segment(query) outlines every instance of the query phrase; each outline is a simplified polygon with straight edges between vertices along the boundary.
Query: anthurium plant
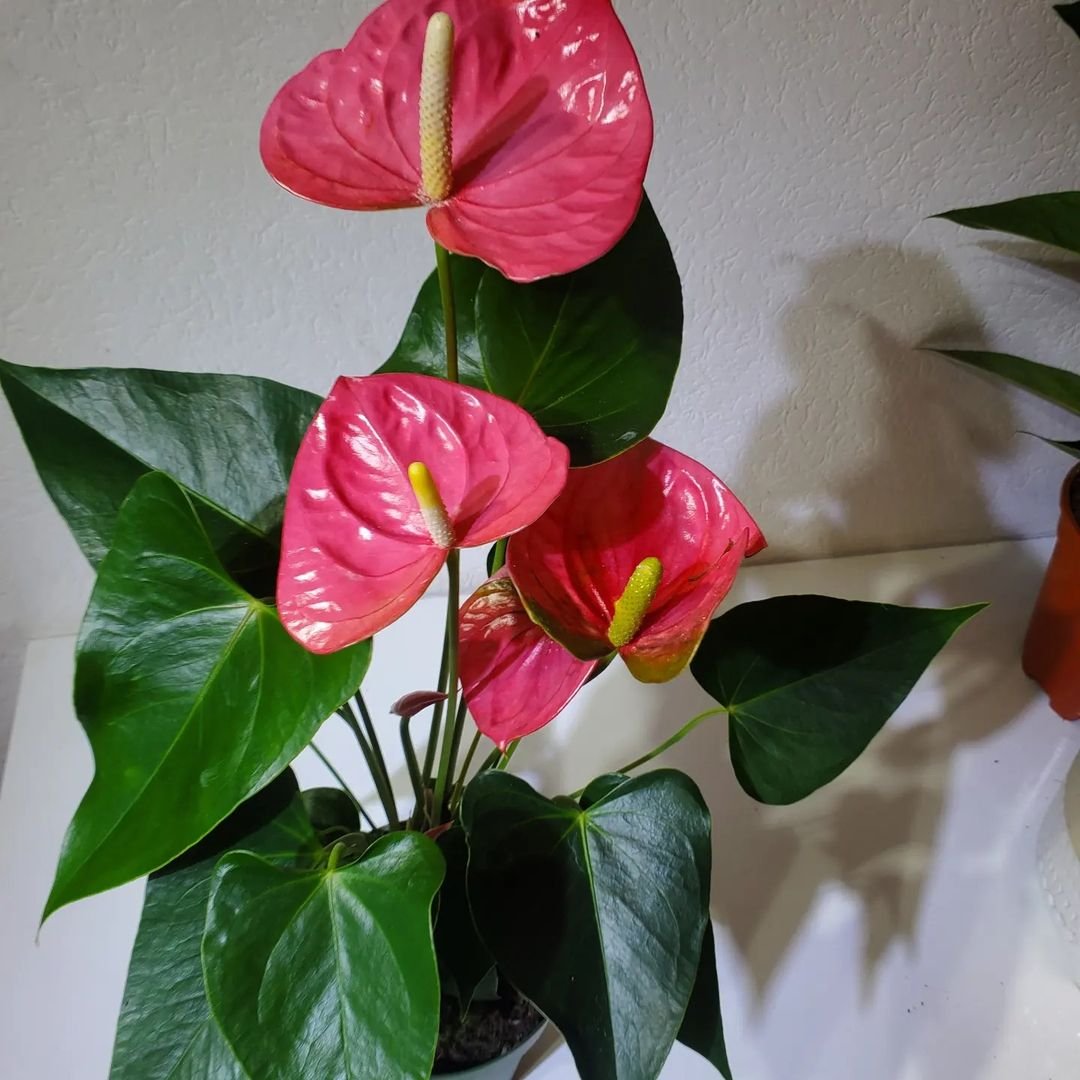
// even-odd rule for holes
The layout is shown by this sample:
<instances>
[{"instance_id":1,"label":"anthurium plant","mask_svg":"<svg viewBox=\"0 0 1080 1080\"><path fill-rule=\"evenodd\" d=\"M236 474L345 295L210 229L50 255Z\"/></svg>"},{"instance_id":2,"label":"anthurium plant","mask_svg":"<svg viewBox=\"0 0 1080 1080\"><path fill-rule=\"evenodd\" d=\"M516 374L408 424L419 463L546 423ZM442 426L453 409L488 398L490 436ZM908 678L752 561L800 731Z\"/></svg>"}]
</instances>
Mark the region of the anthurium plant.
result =
<instances>
[{"instance_id":1,"label":"anthurium plant","mask_svg":"<svg viewBox=\"0 0 1080 1080\"><path fill-rule=\"evenodd\" d=\"M94 752L95 774L68 830L45 913L149 874L115 1045L113 1080L190 1076L218 1080L395 1080L453 1071L511 1050L547 1019L560 1031L586 1080L656 1078L677 1039L729 1076L709 912L713 842L709 811L692 778L648 763L694 729L715 740L725 718L735 775L750 797L779 805L803 798L847 769L894 712L936 653L977 609L914 609L809 595L776 597L716 614L743 562L766 546L752 513L707 466L651 438L679 366L683 321L681 286L668 242L643 189L654 125L640 67L609 0L389 0L366 17L346 47L322 53L282 86L261 127L261 154L270 174L292 193L345 211L425 207L437 268L420 289L396 350L374 374L343 374L324 398L259 378L132 369L41 369L3 363L0 380L45 486L98 574L77 646L74 706ZM642 682L667 682L687 669L716 704L573 793L539 792L509 769L517 746L543 731L585 684L614 663ZM402 695L387 717L372 713L361 689L379 635L444 576L448 595L444 649L400 673ZM289 765L335 714L351 728L380 806L364 805L345 787L300 791ZM486 548L490 578L468 598L460 596L460 549ZM407 768L393 775L383 749L400 738Z\"/></svg>"}]
</instances>

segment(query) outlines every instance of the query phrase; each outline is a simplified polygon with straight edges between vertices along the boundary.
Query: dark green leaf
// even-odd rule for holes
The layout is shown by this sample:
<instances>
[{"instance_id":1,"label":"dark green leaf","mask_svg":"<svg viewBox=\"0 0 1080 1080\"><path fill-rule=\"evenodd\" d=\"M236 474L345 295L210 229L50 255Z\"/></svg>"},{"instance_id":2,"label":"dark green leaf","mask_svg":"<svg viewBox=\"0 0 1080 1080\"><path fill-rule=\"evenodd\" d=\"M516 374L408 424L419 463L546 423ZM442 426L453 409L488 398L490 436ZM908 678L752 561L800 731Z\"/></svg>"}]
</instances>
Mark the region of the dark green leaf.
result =
<instances>
[{"instance_id":1,"label":"dark green leaf","mask_svg":"<svg viewBox=\"0 0 1080 1080\"><path fill-rule=\"evenodd\" d=\"M911 608L809 595L777 597L738 606L713 621L690 668L697 681L730 714L729 739L733 764L740 783L751 796L765 803L786 804L800 800L836 777L857 758L915 685L918 678L959 627L986 605L943 610Z\"/></svg>"},{"instance_id":2,"label":"dark green leaf","mask_svg":"<svg viewBox=\"0 0 1080 1080\"><path fill-rule=\"evenodd\" d=\"M212 886L203 952L207 992L212 1011L230 1045L251 1076L264 1080L420 1080L429 1076L438 1035L439 987L431 927L431 904L443 874L443 861L434 842L419 833L389 835L375 843L359 862L332 870L303 872L282 869L253 854L229 854L219 863Z\"/></svg>"},{"instance_id":3,"label":"dark green leaf","mask_svg":"<svg viewBox=\"0 0 1080 1080\"><path fill-rule=\"evenodd\" d=\"M663 414L680 358L683 320L681 285L670 247L647 199L628 233L607 256L576 272L526 285L511 283L492 269L478 275L476 265L455 261L455 293L459 314L474 299L475 309L461 318L462 381L517 402L533 414L545 431L569 445L574 466L593 464L625 450L648 435ZM431 277L421 291L401 344L381 371L417 371L440 375L446 370L441 338L443 325L437 285Z\"/></svg>"},{"instance_id":4,"label":"dark green leaf","mask_svg":"<svg viewBox=\"0 0 1080 1080\"><path fill-rule=\"evenodd\" d=\"M1074 3L1055 5L1055 9L1064 21L1080 36L1080 2Z\"/></svg>"},{"instance_id":5,"label":"dark green leaf","mask_svg":"<svg viewBox=\"0 0 1080 1080\"><path fill-rule=\"evenodd\" d=\"M336 835L358 832L360 828L360 816L356 804L350 796L340 788L330 787L305 790L302 794L303 805L313 828L320 836L327 834L325 841L329 846Z\"/></svg>"},{"instance_id":6,"label":"dark green leaf","mask_svg":"<svg viewBox=\"0 0 1080 1080\"><path fill-rule=\"evenodd\" d=\"M102 562L77 645L75 705L94 752L96 773L69 829L45 915L70 902L132 880L165 865L203 837L241 803L279 774L308 742L326 717L355 691L368 667L370 642L327 656L311 655L287 635L273 610L243 591L227 577L185 493L165 475L156 472L139 480L117 519L113 548Z\"/></svg>"},{"instance_id":7,"label":"dark green leaf","mask_svg":"<svg viewBox=\"0 0 1080 1080\"><path fill-rule=\"evenodd\" d=\"M446 863L446 874L439 896L438 913L435 925L435 943L444 993L451 992L458 998L462 1013L466 1011L477 989L495 966L491 955L477 934L468 902L466 882L468 847L463 829L455 825L438 838L438 845Z\"/></svg>"},{"instance_id":8,"label":"dark green leaf","mask_svg":"<svg viewBox=\"0 0 1080 1080\"><path fill-rule=\"evenodd\" d=\"M401 338L389 360L380 368L379 372L409 372L446 377L445 324L437 273L433 271L422 286L407 321ZM475 387L485 388L484 369L476 334L475 315L476 294L486 266L478 260L450 254L450 261L455 307L460 380Z\"/></svg>"},{"instance_id":9,"label":"dark green leaf","mask_svg":"<svg viewBox=\"0 0 1080 1080\"><path fill-rule=\"evenodd\" d=\"M248 1080L211 1016L204 991L201 950L212 871L222 853L243 848L286 863L314 846L314 837L298 797L296 781L288 771L238 808L228 819L175 863L154 874L148 883L142 917L133 951L118 1027L110 1077L118 1080Z\"/></svg>"},{"instance_id":10,"label":"dark green leaf","mask_svg":"<svg viewBox=\"0 0 1080 1080\"><path fill-rule=\"evenodd\" d=\"M974 350L953 350L937 349L940 353L962 363L1005 380L1009 383L1039 396L1080 416L1080 376L1069 371L1024 359L1013 355Z\"/></svg>"},{"instance_id":11,"label":"dark green leaf","mask_svg":"<svg viewBox=\"0 0 1080 1080\"><path fill-rule=\"evenodd\" d=\"M629 779L627 775L616 773L601 775L590 782L582 792L578 802L584 810L609 795L614 790Z\"/></svg>"},{"instance_id":12,"label":"dark green leaf","mask_svg":"<svg viewBox=\"0 0 1080 1080\"><path fill-rule=\"evenodd\" d=\"M715 943L711 922L707 922L703 939L697 976L684 1019L678 1035L678 1041L705 1057L727 1080L731 1080L731 1071L727 1056L721 1013L715 955Z\"/></svg>"},{"instance_id":13,"label":"dark green leaf","mask_svg":"<svg viewBox=\"0 0 1080 1080\"><path fill-rule=\"evenodd\" d=\"M968 227L1004 232L1080 254L1080 192L1066 191L1025 197L989 205L951 211L937 216Z\"/></svg>"},{"instance_id":14,"label":"dark green leaf","mask_svg":"<svg viewBox=\"0 0 1080 1080\"><path fill-rule=\"evenodd\" d=\"M276 544L287 481L299 442L320 402L315 395L257 377L106 368L58 369L26 367L0 361L0 380L42 481L85 554L96 565L109 549L120 505L140 476L153 469L168 473L191 494L217 508L214 542L231 567L236 562L230 549L260 539Z\"/></svg>"},{"instance_id":15,"label":"dark green leaf","mask_svg":"<svg viewBox=\"0 0 1080 1080\"><path fill-rule=\"evenodd\" d=\"M584 810L567 800L550 801L510 774L492 771L479 774L466 789L461 817L470 846L468 890L476 925L504 975L561 1029L584 1080L651 1080L659 1073L680 1028L696 975L708 907L711 852L709 813L694 783L678 772L658 771L626 781Z\"/></svg>"}]
</instances>

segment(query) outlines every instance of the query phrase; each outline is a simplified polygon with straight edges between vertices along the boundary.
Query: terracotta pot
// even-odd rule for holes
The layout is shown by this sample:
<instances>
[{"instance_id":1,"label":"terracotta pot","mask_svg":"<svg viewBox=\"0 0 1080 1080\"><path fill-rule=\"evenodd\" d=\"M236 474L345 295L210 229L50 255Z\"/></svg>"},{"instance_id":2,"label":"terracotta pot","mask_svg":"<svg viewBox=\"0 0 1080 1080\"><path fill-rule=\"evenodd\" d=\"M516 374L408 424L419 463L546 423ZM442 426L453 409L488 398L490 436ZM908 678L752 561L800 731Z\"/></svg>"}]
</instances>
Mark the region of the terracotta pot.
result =
<instances>
[{"instance_id":1,"label":"terracotta pot","mask_svg":"<svg viewBox=\"0 0 1080 1080\"><path fill-rule=\"evenodd\" d=\"M1080 484L1080 466L1076 466L1066 478L1062 490L1057 540L1035 608L1024 645L1023 670L1043 687L1055 712L1066 720L1080 720L1080 529L1070 496L1074 483Z\"/></svg>"}]
</instances>

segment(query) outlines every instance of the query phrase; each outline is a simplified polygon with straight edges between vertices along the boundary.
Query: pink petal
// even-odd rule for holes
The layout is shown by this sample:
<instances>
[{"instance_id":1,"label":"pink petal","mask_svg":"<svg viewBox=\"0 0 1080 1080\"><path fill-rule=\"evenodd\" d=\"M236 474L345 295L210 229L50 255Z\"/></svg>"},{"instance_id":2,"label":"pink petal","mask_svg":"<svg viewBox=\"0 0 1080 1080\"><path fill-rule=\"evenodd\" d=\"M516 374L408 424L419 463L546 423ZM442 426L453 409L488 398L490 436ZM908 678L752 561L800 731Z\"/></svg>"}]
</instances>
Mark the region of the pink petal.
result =
<instances>
[{"instance_id":1,"label":"pink petal","mask_svg":"<svg viewBox=\"0 0 1080 1080\"><path fill-rule=\"evenodd\" d=\"M662 581L638 636L654 633L660 638L694 636L701 611L707 608L709 617L730 586L733 547L751 554L764 547L764 539L750 515L725 485L700 463L653 440L644 440L632 449L600 465L572 470L562 495L535 524L509 542L507 565L527 607L549 632L580 657L596 656L607 645L607 633L616 603L636 566L648 557L660 558L663 568Z\"/></svg>"},{"instance_id":2,"label":"pink petal","mask_svg":"<svg viewBox=\"0 0 1080 1080\"><path fill-rule=\"evenodd\" d=\"M573 270L604 255L628 229L637 211L652 143L652 117L636 55L608 0L423 0L388 0L365 19L346 48L321 54L282 88L264 119L260 145L267 169L290 191L318 202L346 209L379 209L419 203L418 97L424 30L436 10L450 14L456 29L453 89L454 191L449 201L430 210L428 222L433 236L448 249L483 259L514 280L525 281Z\"/></svg>"},{"instance_id":3,"label":"pink petal","mask_svg":"<svg viewBox=\"0 0 1080 1080\"><path fill-rule=\"evenodd\" d=\"M376 633L404 613L422 594L444 563L446 552L433 544L407 476L409 463L422 461L433 474L461 547L483 544L521 529L546 509L564 483L568 465L567 448L544 435L524 409L493 395L427 376L402 374L339 379L310 426L296 459L287 497L278 585L279 611L286 628L312 652L331 652Z\"/></svg>"},{"instance_id":4,"label":"pink petal","mask_svg":"<svg viewBox=\"0 0 1080 1080\"><path fill-rule=\"evenodd\" d=\"M503 749L511 741L532 733L550 722L570 701L596 667L596 662L581 662L553 640L529 618L504 568L473 594L462 607L460 615L460 673L464 696L478 729Z\"/></svg>"}]
</instances>

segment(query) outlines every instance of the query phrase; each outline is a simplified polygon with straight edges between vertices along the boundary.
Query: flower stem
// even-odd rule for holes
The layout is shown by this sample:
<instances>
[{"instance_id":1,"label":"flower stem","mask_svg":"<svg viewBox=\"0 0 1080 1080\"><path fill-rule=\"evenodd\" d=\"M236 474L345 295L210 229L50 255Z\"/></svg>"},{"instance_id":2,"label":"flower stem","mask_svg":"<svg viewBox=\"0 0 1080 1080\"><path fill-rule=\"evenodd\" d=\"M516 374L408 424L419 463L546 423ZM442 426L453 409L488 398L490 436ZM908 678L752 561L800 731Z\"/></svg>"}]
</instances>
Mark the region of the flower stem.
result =
<instances>
[{"instance_id":1,"label":"flower stem","mask_svg":"<svg viewBox=\"0 0 1080 1080\"><path fill-rule=\"evenodd\" d=\"M353 803L362 819L373 829L377 827L374 821L364 808L362 804L343 778L330 761L314 742L310 742L309 747L322 763Z\"/></svg>"},{"instance_id":2,"label":"flower stem","mask_svg":"<svg viewBox=\"0 0 1080 1080\"><path fill-rule=\"evenodd\" d=\"M424 803L424 786L409 728L411 716L402 716L400 722L400 735L406 763L416 802L416 811L422 811Z\"/></svg>"},{"instance_id":3,"label":"flower stem","mask_svg":"<svg viewBox=\"0 0 1080 1080\"><path fill-rule=\"evenodd\" d=\"M432 781L441 723L445 702L440 700L434 706L428 741L426 749L422 773L423 785L426 790ZM448 668L448 658L449 620L452 616L456 618L456 612L452 613L448 606L447 615L447 631L444 636L437 687L439 693L446 693Z\"/></svg>"},{"instance_id":4,"label":"flower stem","mask_svg":"<svg viewBox=\"0 0 1080 1080\"><path fill-rule=\"evenodd\" d=\"M458 663L459 641L458 613L460 589L460 552L455 549L449 552L447 560L448 581L447 636L447 696L445 714L447 721L443 732L440 763L435 782L433 813L433 825L440 825L457 745L460 738L460 725L457 711L458 697Z\"/></svg>"},{"instance_id":5,"label":"flower stem","mask_svg":"<svg viewBox=\"0 0 1080 1080\"><path fill-rule=\"evenodd\" d=\"M369 743L372 749L375 762L390 797L391 805L395 807L392 812L388 812L390 825L395 828L400 825L394 802L392 782L371 715L361 691L359 689L353 697L361 715Z\"/></svg>"},{"instance_id":6,"label":"flower stem","mask_svg":"<svg viewBox=\"0 0 1080 1080\"><path fill-rule=\"evenodd\" d=\"M522 740L520 738L512 741L505 752L502 753L498 762L495 767L499 771L504 771L508 766L511 759L516 751Z\"/></svg>"},{"instance_id":7,"label":"flower stem","mask_svg":"<svg viewBox=\"0 0 1080 1080\"><path fill-rule=\"evenodd\" d=\"M437 272L445 327L447 380L454 382L459 381L458 362L458 347L455 306L449 252L440 245L435 245Z\"/></svg>"},{"instance_id":8,"label":"flower stem","mask_svg":"<svg viewBox=\"0 0 1080 1080\"><path fill-rule=\"evenodd\" d=\"M450 802L451 812L458 806L468 777L468 773L482 737L481 731L477 730L472 739L458 777Z\"/></svg>"}]
</instances>

